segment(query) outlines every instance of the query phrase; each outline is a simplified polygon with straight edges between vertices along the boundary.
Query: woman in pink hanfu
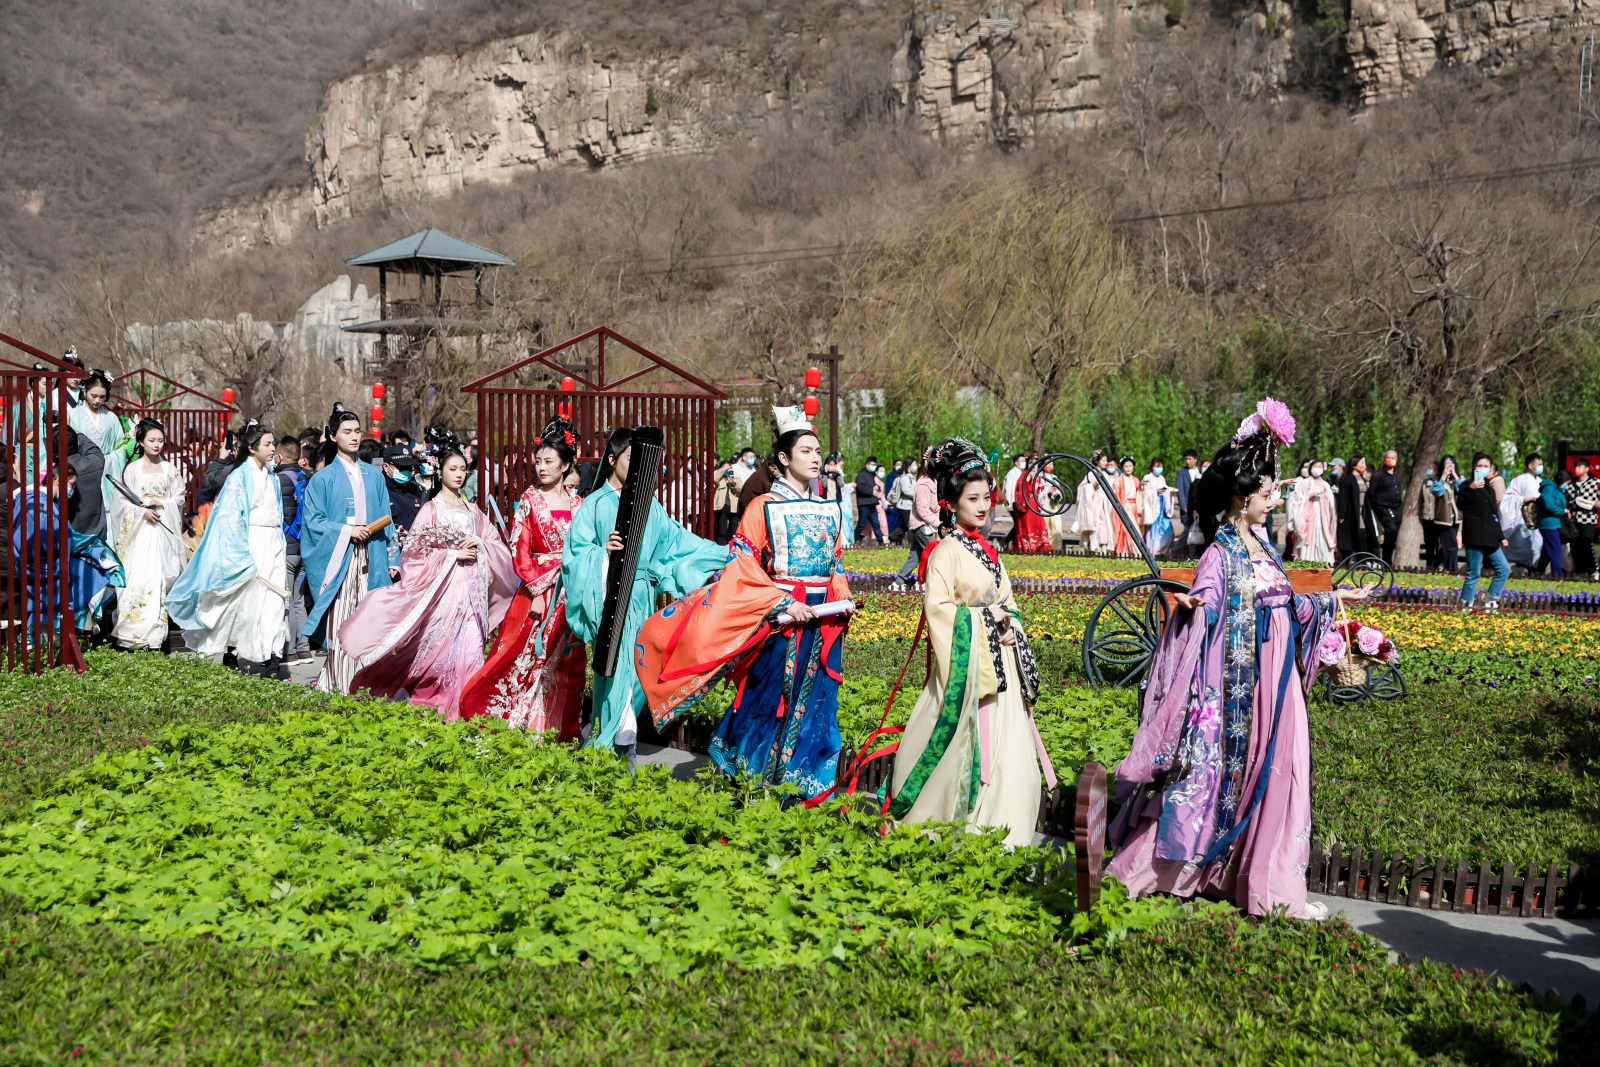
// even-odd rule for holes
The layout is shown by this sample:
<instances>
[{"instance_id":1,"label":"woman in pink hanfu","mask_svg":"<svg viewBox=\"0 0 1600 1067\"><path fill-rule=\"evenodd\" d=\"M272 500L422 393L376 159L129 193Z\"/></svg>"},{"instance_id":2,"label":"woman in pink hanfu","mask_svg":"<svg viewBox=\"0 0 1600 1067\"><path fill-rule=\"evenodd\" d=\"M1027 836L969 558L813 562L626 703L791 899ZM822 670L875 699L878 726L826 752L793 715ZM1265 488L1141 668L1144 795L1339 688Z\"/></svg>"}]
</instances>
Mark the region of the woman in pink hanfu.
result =
<instances>
[{"instance_id":1,"label":"woman in pink hanfu","mask_svg":"<svg viewBox=\"0 0 1600 1067\"><path fill-rule=\"evenodd\" d=\"M1116 769L1121 810L1110 831L1116 854L1108 869L1135 896L1156 891L1187 897L1200 894L1228 899L1257 916L1282 906L1293 917L1324 918L1326 907L1305 902L1311 828L1309 729L1306 696L1326 653L1339 602L1364 599L1364 591L1341 590L1307 596L1294 594L1277 553L1261 527L1271 506L1278 448L1293 441L1294 422L1284 405L1269 398L1245 422L1195 486L1196 511L1210 543L1200 559L1190 593L1174 595L1178 603L1154 653L1141 721L1129 755Z\"/></svg>"},{"instance_id":2,"label":"woman in pink hanfu","mask_svg":"<svg viewBox=\"0 0 1600 1067\"><path fill-rule=\"evenodd\" d=\"M569 635L565 615L566 592L559 586L562 553L578 499L564 484L575 466L577 438L571 421L558 417L545 428L535 453L534 471L537 482L526 490L516 506L511 536L515 568L523 582L502 624L497 642L482 668L467 685L460 704L463 719L483 714L497 715L511 725L536 732L553 731L559 742L578 738L586 661L584 643Z\"/></svg>"},{"instance_id":3,"label":"woman in pink hanfu","mask_svg":"<svg viewBox=\"0 0 1600 1067\"><path fill-rule=\"evenodd\" d=\"M485 513L458 495L469 469L454 435L429 427L426 438L440 469L440 486L419 511L409 533L403 536L400 582L368 593L339 630L340 644L356 664L350 692L368 689L382 697L405 692L413 704L436 707L449 722L460 718L460 699L465 685L482 666L487 636L501 623L518 583L511 557Z\"/></svg>"}]
</instances>

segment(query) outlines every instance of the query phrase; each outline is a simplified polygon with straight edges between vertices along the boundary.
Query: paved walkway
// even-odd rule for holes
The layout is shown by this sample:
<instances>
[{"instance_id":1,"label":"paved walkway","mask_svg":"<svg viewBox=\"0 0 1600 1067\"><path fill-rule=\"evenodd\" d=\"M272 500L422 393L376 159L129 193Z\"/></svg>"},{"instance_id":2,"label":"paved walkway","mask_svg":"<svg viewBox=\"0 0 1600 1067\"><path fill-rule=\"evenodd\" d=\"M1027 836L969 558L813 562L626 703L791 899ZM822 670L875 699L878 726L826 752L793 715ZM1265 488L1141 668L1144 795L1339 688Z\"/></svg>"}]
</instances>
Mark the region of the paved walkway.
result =
<instances>
[{"instance_id":1,"label":"paved walkway","mask_svg":"<svg viewBox=\"0 0 1600 1067\"><path fill-rule=\"evenodd\" d=\"M1309 898L1325 903L1333 913L1342 913L1354 927L1417 962L1425 958L1457 967L1498 973L1514 983L1530 982L1540 993L1554 987L1564 1001L1580 993L1591 1008L1600 1007L1600 922L1469 915L1444 913L1314 894ZM661 746L640 744L637 762L670 766L674 778L687 782L710 762L707 756ZM322 667L322 653L316 653L313 661L289 665L291 681L304 685L313 684ZM1063 848L1067 842L1041 839L1037 843Z\"/></svg>"},{"instance_id":2,"label":"paved walkway","mask_svg":"<svg viewBox=\"0 0 1600 1067\"><path fill-rule=\"evenodd\" d=\"M1439 912L1316 894L1308 898L1326 904L1333 913L1342 912L1352 926L1417 961L1425 958L1459 968L1498 973L1514 983L1530 982L1540 994L1553 987L1565 1001L1580 993L1591 1010L1600 1005L1600 922L1490 916Z\"/></svg>"}]
</instances>

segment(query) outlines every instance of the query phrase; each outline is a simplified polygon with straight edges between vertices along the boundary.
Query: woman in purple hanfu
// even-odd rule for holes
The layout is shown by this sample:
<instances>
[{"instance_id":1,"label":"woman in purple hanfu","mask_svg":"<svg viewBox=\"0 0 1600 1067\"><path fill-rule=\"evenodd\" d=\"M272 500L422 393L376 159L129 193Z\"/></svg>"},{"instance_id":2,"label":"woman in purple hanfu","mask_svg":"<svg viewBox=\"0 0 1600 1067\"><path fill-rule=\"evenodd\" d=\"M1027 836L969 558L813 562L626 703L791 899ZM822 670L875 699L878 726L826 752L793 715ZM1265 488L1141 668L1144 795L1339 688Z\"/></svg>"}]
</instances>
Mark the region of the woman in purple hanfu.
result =
<instances>
[{"instance_id":1,"label":"woman in purple hanfu","mask_svg":"<svg viewBox=\"0 0 1600 1067\"><path fill-rule=\"evenodd\" d=\"M1293 442L1294 423L1284 405L1269 398L1261 403L1196 484L1196 506L1208 542L1189 594L1181 594L1154 653L1142 717L1130 754L1116 769L1120 811L1110 831L1116 854L1108 869L1135 896L1151 892L1228 898L1257 916L1282 906L1293 917L1325 918L1326 907L1305 901L1311 825L1310 754L1306 698L1319 666L1318 649L1335 620L1339 602L1364 599L1366 591L1341 590L1307 596L1294 594L1277 552L1260 527L1272 505L1278 449Z\"/></svg>"}]
</instances>

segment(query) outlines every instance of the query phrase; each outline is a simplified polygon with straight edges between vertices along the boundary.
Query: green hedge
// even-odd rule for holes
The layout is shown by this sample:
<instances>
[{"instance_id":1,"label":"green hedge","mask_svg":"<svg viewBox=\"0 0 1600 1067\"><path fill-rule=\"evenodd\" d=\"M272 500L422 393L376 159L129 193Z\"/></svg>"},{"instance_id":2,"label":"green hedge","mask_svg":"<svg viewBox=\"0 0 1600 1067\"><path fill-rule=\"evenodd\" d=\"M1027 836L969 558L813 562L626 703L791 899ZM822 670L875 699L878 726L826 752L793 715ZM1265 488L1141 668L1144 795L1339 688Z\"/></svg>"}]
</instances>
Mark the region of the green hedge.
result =
<instances>
[{"instance_id":1,"label":"green hedge","mask_svg":"<svg viewBox=\"0 0 1600 1067\"><path fill-rule=\"evenodd\" d=\"M80 929L0 899L0 933L7 950L0 967L0 1043L7 1063L226 1064L624 1064L1104 1064L1543 1064L1584 1061L1600 1034L1595 1017L1512 992L1504 983L1434 965L1388 967L1383 949L1341 923L1251 922L1212 914L1166 920L1140 935L1106 939L1099 953L1079 958L1056 949L1009 949L976 957L907 955L859 964L827 964L816 973L744 972L726 966L674 979L597 964L540 967L510 959L438 970L409 967L389 956L343 961L238 949L194 938L151 948L102 928Z\"/></svg>"}]
</instances>

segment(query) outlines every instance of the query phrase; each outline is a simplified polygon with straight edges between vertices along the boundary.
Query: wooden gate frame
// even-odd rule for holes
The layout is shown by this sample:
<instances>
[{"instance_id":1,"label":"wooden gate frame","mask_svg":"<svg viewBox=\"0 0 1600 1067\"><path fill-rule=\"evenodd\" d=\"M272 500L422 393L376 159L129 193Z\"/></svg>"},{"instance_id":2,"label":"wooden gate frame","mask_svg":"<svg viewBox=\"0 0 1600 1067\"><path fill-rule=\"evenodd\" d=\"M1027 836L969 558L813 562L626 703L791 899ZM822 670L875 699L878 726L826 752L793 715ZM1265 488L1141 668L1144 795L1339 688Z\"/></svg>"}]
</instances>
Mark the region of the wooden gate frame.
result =
<instances>
[{"instance_id":1,"label":"wooden gate frame","mask_svg":"<svg viewBox=\"0 0 1600 1067\"><path fill-rule=\"evenodd\" d=\"M58 417L50 441L28 433L20 443L11 440L13 418L25 411L22 405L40 398L35 390L41 385L54 390L53 412L69 412L68 389L71 383L86 376L86 372L20 340L0 333L0 344L32 357L25 363L5 347L0 347L0 436L5 442L6 481L15 482L13 462L17 446L31 450L35 471L44 466L47 453L56 475L63 505L57 521L57 536L42 544L35 519L27 559L15 558L12 515L16 498L8 493L3 516L4 550L11 559L0 593L5 632L0 641L4 648L3 669L37 673L50 667L69 666L81 673L86 667L77 642L71 600L70 533L64 510L70 427L66 417ZM22 607L27 597L26 571L36 574L55 572L57 613L53 626L43 610L45 597L37 596L31 613Z\"/></svg>"},{"instance_id":2,"label":"wooden gate frame","mask_svg":"<svg viewBox=\"0 0 1600 1067\"><path fill-rule=\"evenodd\" d=\"M692 531L708 539L713 536L712 473L716 437L715 404L728 394L603 325L582 333L464 386L462 392L476 394L480 447L476 458L480 503L494 497L503 516L511 516L517 498L533 480L530 445L561 403L571 403L580 439L579 460L598 459L603 450L606 436L613 427L677 422L683 427L676 440L668 424L668 456L658 495L670 515ZM500 379L537 363L574 380L574 392L495 385ZM692 392L624 391L620 386L657 370L666 370L694 388ZM607 341L620 345L646 359L648 366L613 380L607 377ZM598 354L593 376L555 361L554 356L592 340L597 342ZM706 469L690 473L683 455L674 455L674 448L685 443ZM489 462L491 452L509 446L516 448L508 469Z\"/></svg>"},{"instance_id":3,"label":"wooden gate frame","mask_svg":"<svg viewBox=\"0 0 1600 1067\"><path fill-rule=\"evenodd\" d=\"M202 447L197 462L189 468L186 488L185 513L194 514L198 507L198 491L207 467L220 449L221 440L238 408L146 367L141 367L118 376L109 405L116 414L129 416L135 423L144 416L156 416L167 426L168 458L178 454L191 442L178 440L176 429L199 430L198 439ZM149 379L155 379L172 387L172 392L154 401L143 399L154 395ZM174 407L172 401L186 396L197 398L208 406L202 407ZM126 396L130 383L136 383L134 397ZM174 416L180 417L177 426L171 425Z\"/></svg>"}]
</instances>

